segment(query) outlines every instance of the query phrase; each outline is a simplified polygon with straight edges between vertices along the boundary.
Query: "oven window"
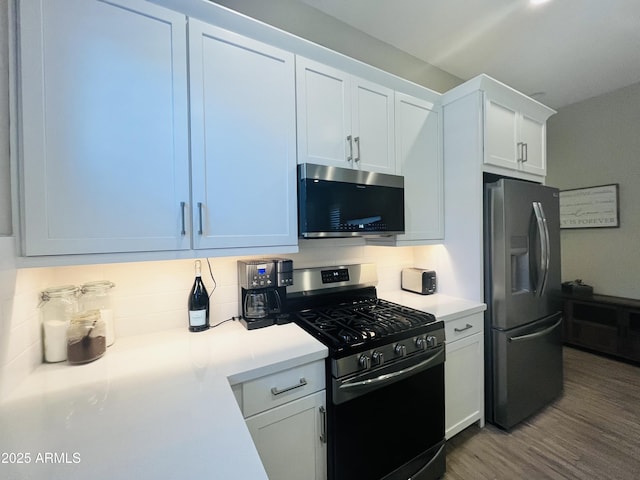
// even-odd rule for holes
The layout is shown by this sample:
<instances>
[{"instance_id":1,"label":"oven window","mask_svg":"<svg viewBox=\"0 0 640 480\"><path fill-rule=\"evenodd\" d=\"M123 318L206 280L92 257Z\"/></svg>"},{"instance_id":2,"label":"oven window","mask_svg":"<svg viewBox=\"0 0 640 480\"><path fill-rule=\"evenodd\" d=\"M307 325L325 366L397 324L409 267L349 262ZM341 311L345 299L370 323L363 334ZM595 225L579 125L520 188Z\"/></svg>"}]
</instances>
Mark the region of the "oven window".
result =
<instances>
[{"instance_id":1,"label":"oven window","mask_svg":"<svg viewBox=\"0 0 640 480\"><path fill-rule=\"evenodd\" d=\"M330 480L380 479L444 439L444 364L439 364L429 369L387 386L338 405L330 405L328 416L329 449L328 453Z\"/></svg>"}]
</instances>

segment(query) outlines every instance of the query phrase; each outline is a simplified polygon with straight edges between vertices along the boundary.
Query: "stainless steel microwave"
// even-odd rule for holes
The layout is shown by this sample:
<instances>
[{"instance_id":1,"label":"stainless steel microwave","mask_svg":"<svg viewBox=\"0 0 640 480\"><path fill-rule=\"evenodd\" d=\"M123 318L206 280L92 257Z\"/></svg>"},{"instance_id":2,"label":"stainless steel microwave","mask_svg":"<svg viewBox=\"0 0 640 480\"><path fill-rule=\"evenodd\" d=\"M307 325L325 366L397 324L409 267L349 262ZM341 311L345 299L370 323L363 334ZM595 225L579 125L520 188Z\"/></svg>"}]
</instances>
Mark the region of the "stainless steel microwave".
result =
<instances>
[{"instance_id":1,"label":"stainless steel microwave","mask_svg":"<svg viewBox=\"0 0 640 480\"><path fill-rule=\"evenodd\" d=\"M345 168L331 167L306 163L298 165L298 207L299 233L302 238L373 236L389 236L405 232L404 206L404 177Z\"/></svg>"}]
</instances>

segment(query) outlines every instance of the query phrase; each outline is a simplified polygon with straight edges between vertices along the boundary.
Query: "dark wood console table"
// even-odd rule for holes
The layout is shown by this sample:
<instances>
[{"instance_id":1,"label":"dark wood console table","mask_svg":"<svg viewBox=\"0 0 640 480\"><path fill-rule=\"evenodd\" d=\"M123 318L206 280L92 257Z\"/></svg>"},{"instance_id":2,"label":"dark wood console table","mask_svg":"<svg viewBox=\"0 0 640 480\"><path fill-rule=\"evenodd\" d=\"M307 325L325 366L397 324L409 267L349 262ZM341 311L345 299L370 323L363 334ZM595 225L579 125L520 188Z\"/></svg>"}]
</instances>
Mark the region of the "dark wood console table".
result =
<instances>
[{"instance_id":1,"label":"dark wood console table","mask_svg":"<svg viewBox=\"0 0 640 480\"><path fill-rule=\"evenodd\" d=\"M611 355L635 362L640 362L640 300L595 294L590 296L563 294L564 312L564 344L576 346Z\"/></svg>"}]
</instances>

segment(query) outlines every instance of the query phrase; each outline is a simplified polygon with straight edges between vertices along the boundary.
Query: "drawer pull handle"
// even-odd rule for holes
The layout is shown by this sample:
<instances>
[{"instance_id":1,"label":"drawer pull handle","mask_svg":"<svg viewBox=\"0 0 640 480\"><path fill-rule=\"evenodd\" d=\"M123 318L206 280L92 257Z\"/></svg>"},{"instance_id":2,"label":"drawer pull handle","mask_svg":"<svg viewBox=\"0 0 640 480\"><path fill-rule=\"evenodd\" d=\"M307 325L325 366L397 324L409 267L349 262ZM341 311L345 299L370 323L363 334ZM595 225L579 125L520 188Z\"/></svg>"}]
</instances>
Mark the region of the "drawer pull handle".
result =
<instances>
[{"instance_id":1,"label":"drawer pull handle","mask_svg":"<svg viewBox=\"0 0 640 480\"><path fill-rule=\"evenodd\" d=\"M304 377L299 379L299 383L292 386L287 387L283 389L279 389L276 387L272 387L271 390L272 395L276 396L295 389L302 387L307 385L307 381Z\"/></svg>"},{"instance_id":2,"label":"drawer pull handle","mask_svg":"<svg viewBox=\"0 0 640 480\"><path fill-rule=\"evenodd\" d=\"M465 327L463 328L454 328L454 331L459 333L467 330L473 327L472 325L467 323Z\"/></svg>"}]
</instances>

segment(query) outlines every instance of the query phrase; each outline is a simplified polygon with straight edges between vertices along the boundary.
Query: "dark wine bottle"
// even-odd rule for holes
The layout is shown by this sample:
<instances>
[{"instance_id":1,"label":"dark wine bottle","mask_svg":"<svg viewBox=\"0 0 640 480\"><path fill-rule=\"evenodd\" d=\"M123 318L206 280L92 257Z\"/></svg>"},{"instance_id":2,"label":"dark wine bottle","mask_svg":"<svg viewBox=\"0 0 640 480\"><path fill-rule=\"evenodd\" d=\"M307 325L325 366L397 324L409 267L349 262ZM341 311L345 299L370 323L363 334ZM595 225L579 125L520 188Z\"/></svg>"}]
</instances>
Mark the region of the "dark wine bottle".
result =
<instances>
[{"instance_id":1,"label":"dark wine bottle","mask_svg":"<svg viewBox=\"0 0 640 480\"><path fill-rule=\"evenodd\" d=\"M201 277L201 264L200 260L196 260L195 265L195 279L188 298L189 322L189 330L193 332L197 332L206 330L210 328L209 319L209 296Z\"/></svg>"}]
</instances>

